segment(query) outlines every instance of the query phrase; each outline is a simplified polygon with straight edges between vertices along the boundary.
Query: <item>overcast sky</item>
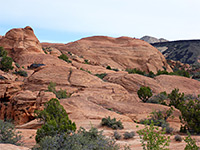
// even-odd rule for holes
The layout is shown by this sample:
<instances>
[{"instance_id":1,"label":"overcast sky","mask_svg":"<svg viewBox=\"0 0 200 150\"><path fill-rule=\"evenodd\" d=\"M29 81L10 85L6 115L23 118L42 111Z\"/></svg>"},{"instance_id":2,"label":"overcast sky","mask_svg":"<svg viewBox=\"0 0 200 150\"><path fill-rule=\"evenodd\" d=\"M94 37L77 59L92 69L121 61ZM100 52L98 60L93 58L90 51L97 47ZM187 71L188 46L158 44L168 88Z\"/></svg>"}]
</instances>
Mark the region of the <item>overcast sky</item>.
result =
<instances>
[{"instance_id":1,"label":"overcast sky","mask_svg":"<svg viewBox=\"0 0 200 150\"><path fill-rule=\"evenodd\" d=\"M0 16L0 35L4 35L9 30L13 28L19 28L27 26L31 26L34 30L36 35L41 42L47 41L50 42L61 42L65 43L77 40L81 38L96 35L102 35L115 37L126 36L140 38L145 35L153 36L159 38L165 38L169 40L192 39L200 39L200 0L0 0L1 7Z\"/></svg>"}]
</instances>

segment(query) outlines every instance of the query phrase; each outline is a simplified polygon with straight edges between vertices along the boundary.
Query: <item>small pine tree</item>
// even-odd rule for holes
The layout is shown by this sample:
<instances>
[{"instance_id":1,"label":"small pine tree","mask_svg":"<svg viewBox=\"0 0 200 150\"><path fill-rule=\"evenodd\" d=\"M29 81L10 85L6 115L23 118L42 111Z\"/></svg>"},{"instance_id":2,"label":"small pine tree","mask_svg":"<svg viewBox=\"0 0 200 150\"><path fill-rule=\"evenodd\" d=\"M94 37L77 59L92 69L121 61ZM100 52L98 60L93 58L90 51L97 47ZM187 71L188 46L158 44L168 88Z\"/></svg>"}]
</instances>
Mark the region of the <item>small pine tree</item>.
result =
<instances>
[{"instance_id":1,"label":"small pine tree","mask_svg":"<svg viewBox=\"0 0 200 150\"><path fill-rule=\"evenodd\" d=\"M37 143L41 141L41 139L42 139L47 136L54 136L61 133L66 133L68 134L72 132L70 131L74 131L76 130L76 126L74 122L72 123L73 122L69 119L67 114L65 110L62 105L60 105L59 101L56 99L52 98L50 101L45 104L45 107L43 111L36 111L36 117L43 121L44 121L44 123L41 128L37 130L36 141Z\"/></svg>"},{"instance_id":2,"label":"small pine tree","mask_svg":"<svg viewBox=\"0 0 200 150\"><path fill-rule=\"evenodd\" d=\"M147 102L148 99L152 96L152 92L150 88L151 87L147 87L143 86L144 87L140 87L140 88L137 92L138 96L143 102Z\"/></svg>"}]
</instances>

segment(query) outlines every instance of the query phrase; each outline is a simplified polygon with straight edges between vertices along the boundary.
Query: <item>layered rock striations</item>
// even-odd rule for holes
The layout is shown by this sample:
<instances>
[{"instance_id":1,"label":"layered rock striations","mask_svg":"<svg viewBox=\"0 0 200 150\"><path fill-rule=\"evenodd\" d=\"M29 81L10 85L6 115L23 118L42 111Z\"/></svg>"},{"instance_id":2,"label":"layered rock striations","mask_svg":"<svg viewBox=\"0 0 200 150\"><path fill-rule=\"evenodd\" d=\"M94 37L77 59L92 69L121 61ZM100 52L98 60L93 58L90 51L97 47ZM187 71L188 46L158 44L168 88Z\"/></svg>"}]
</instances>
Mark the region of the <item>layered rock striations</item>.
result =
<instances>
[{"instance_id":1,"label":"layered rock striations","mask_svg":"<svg viewBox=\"0 0 200 150\"><path fill-rule=\"evenodd\" d=\"M96 65L100 65L105 67L107 66L111 66L112 68L116 68L120 70L124 70L128 68L136 68L147 72L152 71L156 73L159 70L163 70L163 67L167 69L168 73L172 71L170 67L167 63L163 55L155 48L146 42L143 41L138 39L126 37L114 38L103 36L96 36L92 37L84 38L82 39L71 43L65 44L51 44L45 43L41 45L46 46L48 46L57 48L66 53L69 52L73 53L89 61L91 64Z\"/></svg>"}]
</instances>

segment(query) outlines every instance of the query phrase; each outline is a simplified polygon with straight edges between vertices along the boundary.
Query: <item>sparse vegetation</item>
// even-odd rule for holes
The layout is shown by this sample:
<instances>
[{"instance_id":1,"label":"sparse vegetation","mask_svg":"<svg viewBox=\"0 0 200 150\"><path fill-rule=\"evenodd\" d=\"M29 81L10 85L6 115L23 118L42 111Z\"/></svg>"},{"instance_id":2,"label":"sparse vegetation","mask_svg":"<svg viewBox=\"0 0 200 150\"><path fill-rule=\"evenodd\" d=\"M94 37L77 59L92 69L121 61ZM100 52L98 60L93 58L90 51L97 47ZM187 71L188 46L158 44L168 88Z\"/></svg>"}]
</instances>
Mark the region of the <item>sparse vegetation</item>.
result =
<instances>
[{"instance_id":1,"label":"sparse vegetation","mask_svg":"<svg viewBox=\"0 0 200 150\"><path fill-rule=\"evenodd\" d=\"M133 131L129 132L125 132L123 135L125 140L126 139L130 139L134 137L135 136L135 132Z\"/></svg>"},{"instance_id":2,"label":"sparse vegetation","mask_svg":"<svg viewBox=\"0 0 200 150\"><path fill-rule=\"evenodd\" d=\"M139 123L142 124L146 124L150 125L151 122L153 122L155 126L159 126L163 128L162 129L166 131L166 133L172 133L173 130L174 129L169 126L169 123L167 123L167 119L170 117L174 118L173 117L172 115L173 111L173 108L171 107L170 109L165 112L158 110L160 111L153 111L150 116L150 118L141 120L140 121Z\"/></svg>"},{"instance_id":3,"label":"sparse vegetation","mask_svg":"<svg viewBox=\"0 0 200 150\"><path fill-rule=\"evenodd\" d=\"M91 74L91 71L83 69L84 68L80 68L80 70L87 72Z\"/></svg>"},{"instance_id":4,"label":"sparse vegetation","mask_svg":"<svg viewBox=\"0 0 200 150\"><path fill-rule=\"evenodd\" d=\"M95 76L96 76L103 80L103 78L108 74L105 73L101 73L103 74L95 74Z\"/></svg>"},{"instance_id":5,"label":"sparse vegetation","mask_svg":"<svg viewBox=\"0 0 200 150\"><path fill-rule=\"evenodd\" d=\"M192 139L190 133L188 133L188 135L184 140L186 143L187 144L184 150L199 150L199 148L196 144L196 143L195 139Z\"/></svg>"},{"instance_id":6,"label":"sparse vegetation","mask_svg":"<svg viewBox=\"0 0 200 150\"><path fill-rule=\"evenodd\" d=\"M15 63L15 66L18 68L20 68L20 65L17 63Z\"/></svg>"},{"instance_id":7,"label":"sparse vegetation","mask_svg":"<svg viewBox=\"0 0 200 150\"><path fill-rule=\"evenodd\" d=\"M148 101L149 98L153 95L151 90L150 87L148 87L142 86L144 87L140 87L140 88L137 92L138 96L144 103Z\"/></svg>"},{"instance_id":8,"label":"sparse vegetation","mask_svg":"<svg viewBox=\"0 0 200 150\"><path fill-rule=\"evenodd\" d=\"M116 140L120 140L121 139L121 135L116 131L114 131L114 135L113 135Z\"/></svg>"},{"instance_id":9,"label":"sparse vegetation","mask_svg":"<svg viewBox=\"0 0 200 150\"><path fill-rule=\"evenodd\" d=\"M140 70L136 68L132 69L127 68L126 71L130 74L136 74L145 75L145 72Z\"/></svg>"},{"instance_id":10,"label":"sparse vegetation","mask_svg":"<svg viewBox=\"0 0 200 150\"><path fill-rule=\"evenodd\" d=\"M67 55L63 54L62 53L59 57L58 55L58 58L63 60L69 63L73 62L72 61L68 59Z\"/></svg>"},{"instance_id":11,"label":"sparse vegetation","mask_svg":"<svg viewBox=\"0 0 200 150\"><path fill-rule=\"evenodd\" d=\"M28 75L26 71L20 70L15 72L14 73L14 74L19 75L25 77L29 76Z\"/></svg>"},{"instance_id":12,"label":"sparse vegetation","mask_svg":"<svg viewBox=\"0 0 200 150\"><path fill-rule=\"evenodd\" d=\"M190 76L189 72L183 69L181 70L177 69L173 71L175 72L167 72L165 66L164 68L163 66L164 70L157 70L159 71L155 74L151 71L148 73L144 72L146 71L141 71L141 70L136 68L132 69L126 69L126 71L130 74L138 74L153 78L156 76L164 74L167 75L175 75L187 77L189 78Z\"/></svg>"},{"instance_id":13,"label":"sparse vegetation","mask_svg":"<svg viewBox=\"0 0 200 150\"><path fill-rule=\"evenodd\" d=\"M175 135L174 140L178 142L182 142L182 137L179 135Z\"/></svg>"},{"instance_id":14,"label":"sparse vegetation","mask_svg":"<svg viewBox=\"0 0 200 150\"><path fill-rule=\"evenodd\" d=\"M50 150L48 149L55 150L118 150L120 149L118 145L111 139L105 137L102 133L104 131L99 131L95 128L92 127L89 131L87 131L83 128L80 128L77 133L73 133L70 135L64 134L62 133L57 135L53 137L49 136L47 136L43 139L42 139L40 143L33 148L33 150L45 150L43 149Z\"/></svg>"},{"instance_id":15,"label":"sparse vegetation","mask_svg":"<svg viewBox=\"0 0 200 150\"><path fill-rule=\"evenodd\" d=\"M162 92L156 95L154 95L148 99L147 103L151 103L158 104L167 105L165 101L166 100L168 99L167 93L165 91L163 92Z\"/></svg>"},{"instance_id":16,"label":"sparse vegetation","mask_svg":"<svg viewBox=\"0 0 200 150\"><path fill-rule=\"evenodd\" d=\"M13 69L15 67L12 66L13 60L12 58L7 56L7 51L5 51L3 47L0 47L0 58L1 56L0 63L0 69L3 71L8 72L8 71Z\"/></svg>"},{"instance_id":17,"label":"sparse vegetation","mask_svg":"<svg viewBox=\"0 0 200 150\"><path fill-rule=\"evenodd\" d=\"M64 133L68 134L76 130L76 125L69 119L67 114L65 110L62 105L61 106L59 102L57 99L53 99L53 98L45 104L45 107L43 111L38 111L40 110L35 111L36 117L37 118L43 121L44 123L41 128L37 130L36 141L38 143L44 138L50 136L52 139L55 135Z\"/></svg>"},{"instance_id":18,"label":"sparse vegetation","mask_svg":"<svg viewBox=\"0 0 200 150\"><path fill-rule=\"evenodd\" d=\"M89 61L90 60L84 59L84 63L86 64L90 64Z\"/></svg>"},{"instance_id":19,"label":"sparse vegetation","mask_svg":"<svg viewBox=\"0 0 200 150\"><path fill-rule=\"evenodd\" d=\"M145 150L168 150L168 148L165 148L169 146L170 138L170 136L164 136L165 132L159 130L158 127L154 127L154 123L152 120L151 123L147 123L150 124L149 126L145 125L145 128L138 131L136 132L139 134L143 148Z\"/></svg>"},{"instance_id":20,"label":"sparse vegetation","mask_svg":"<svg viewBox=\"0 0 200 150\"><path fill-rule=\"evenodd\" d=\"M106 69L111 70L111 67L109 66L107 66Z\"/></svg>"},{"instance_id":21,"label":"sparse vegetation","mask_svg":"<svg viewBox=\"0 0 200 150\"><path fill-rule=\"evenodd\" d=\"M119 119L117 122L116 118L111 119L109 115L107 118L102 118L101 125L104 126L111 127L109 128L116 129L123 129L124 128L122 123Z\"/></svg>"},{"instance_id":22,"label":"sparse vegetation","mask_svg":"<svg viewBox=\"0 0 200 150\"><path fill-rule=\"evenodd\" d=\"M56 96L58 99L62 99L70 97L70 94L67 95L67 94L66 90L59 89L61 90L57 91L56 92L55 86L56 88L56 83L52 82L50 82L50 84L48 86L48 90L49 92L53 92Z\"/></svg>"},{"instance_id":23,"label":"sparse vegetation","mask_svg":"<svg viewBox=\"0 0 200 150\"><path fill-rule=\"evenodd\" d=\"M0 121L0 143L7 143L16 145L20 145L22 144L21 140L22 136L19 133L21 132L16 132L16 130L13 124L12 123L1 120Z\"/></svg>"}]
</instances>

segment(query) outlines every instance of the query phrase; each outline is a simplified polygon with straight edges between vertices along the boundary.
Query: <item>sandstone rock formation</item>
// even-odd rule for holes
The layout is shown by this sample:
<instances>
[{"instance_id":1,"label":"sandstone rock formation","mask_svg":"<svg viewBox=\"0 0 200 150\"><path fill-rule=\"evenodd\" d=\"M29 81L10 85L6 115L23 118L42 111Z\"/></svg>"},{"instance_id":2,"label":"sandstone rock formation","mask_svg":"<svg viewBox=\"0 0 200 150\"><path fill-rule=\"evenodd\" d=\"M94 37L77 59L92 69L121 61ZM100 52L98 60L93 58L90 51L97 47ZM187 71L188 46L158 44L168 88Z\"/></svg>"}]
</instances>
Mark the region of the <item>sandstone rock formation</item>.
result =
<instances>
[{"instance_id":1,"label":"sandstone rock formation","mask_svg":"<svg viewBox=\"0 0 200 150\"><path fill-rule=\"evenodd\" d=\"M70 43L63 45L65 44L50 44L44 43L43 46L55 47L55 48L59 49L64 52L71 52L83 58L88 60L91 64L105 66L103 67L111 66L112 68L116 68L121 70L125 70L127 68L137 68L143 70L147 72L152 71L156 73L159 70L163 70L163 66L164 67L170 72L172 71L162 54L156 49L146 42L142 41L142 40L126 37L114 38L102 36L96 36L92 37L84 38L75 42Z\"/></svg>"},{"instance_id":2,"label":"sandstone rock formation","mask_svg":"<svg viewBox=\"0 0 200 150\"><path fill-rule=\"evenodd\" d=\"M24 28L13 29L7 32L5 36L0 39L0 46L4 47L8 52L9 55L15 60L17 60L17 57L24 54L39 53L44 53L42 50L42 48L39 41L35 35L32 28L28 26Z\"/></svg>"},{"instance_id":3,"label":"sandstone rock formation","mask_svg":"<svg viewBox=\"0 0 200 150\"><path fill-rule=\"evenodd\" d=\"M34 110L39 109L43 109L44 103L51 99L56 97L54 93L48 92L48 86L50 82L56 83L56 90L65 90L72 96L69 98L61 99L60 102L68 113L71 120L75 121L78 127L82 126L88 129L93 125L98 128L106 130L106 135L113 136L113 131L105 127L101 127L100 123L102 118L110 116L122 121L125 127L121 132L133 130L137 130L135 121L146 118L152 111L157 110L165 111L170 108L163 105L143 103L136 94L141 85L150 86L154 94L164 91L168 93L175 88L179 88L181 92L188 94L199 94L200 82L185 77L162 75L152 78L136 74L129 74L124 71L117 71L105 69L109 65L113 68L121 70L128 68L138 68L142 70L156 72L164 66L169 72L171 70L164 57L159 51L147 43L141 40L123 37L119 38L99 37L95 37L85 38L75 42L67 44L55 44L43 43L44 47L56 48L54 53L44 53L39 42L30 28L27 27L23 29L15 29L8 32L4 38L0 39L0 46L5 46L9 53L21 67L22 65L28 73L28 77L20 77L17 75L0 71L0 119L14 119L15 122L26 137L25 141L27 145L34 145L32 138L28 138L28 134L35 136L35 128L41 127L41 122L36 122L34 115ZM179 116L180 112L175 109L173 120L169 120L171 126L178 130L180 126ZM67 54L72 63L68 63L58 58L57 57L60 51ZM131 144L135 147L141 148L138 136ZM43 64L40 68L28 68L32 63ZM107 75L102 79L98 78L95 74L103 74ZM84 58L88 60L89 64L85 64ZM119 141L122 145L127 142ZM34 128L30 131L27 131L31 128Z\"/></svg>"}]
</instances>

